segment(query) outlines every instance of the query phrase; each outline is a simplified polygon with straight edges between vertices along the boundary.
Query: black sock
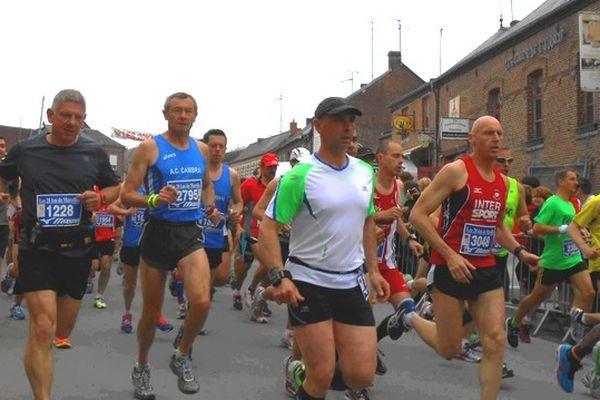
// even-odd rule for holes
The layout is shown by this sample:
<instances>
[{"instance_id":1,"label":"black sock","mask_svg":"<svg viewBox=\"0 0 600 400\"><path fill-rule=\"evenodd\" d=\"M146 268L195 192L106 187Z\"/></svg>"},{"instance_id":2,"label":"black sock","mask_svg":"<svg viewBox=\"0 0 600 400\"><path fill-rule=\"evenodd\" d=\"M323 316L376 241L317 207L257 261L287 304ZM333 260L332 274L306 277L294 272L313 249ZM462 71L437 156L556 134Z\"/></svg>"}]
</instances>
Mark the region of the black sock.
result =
<instances>
[{"instance_id":1,"label":"black sock","mask_svg":"<svg viewBox=\"0 0 600 400\"><path fill-rule=\"evenodd\" d=\"M381 322L377 327L377 342L381 341L384 338L389 335L388 334L387 325L389 320L393 314L391 315L390 315L385 318Z\"/></svg>"},{"instance_id":2,"label":"black sock","mask_svg":"<svg viewBox=\"0 0 600 400\"><path fill-rule=\"evenodd\" d=\"M324 398L320 398L314 397L308 394L304 389L303 384L297 391L296 393L295 400L324 400Z\"/></svg>"}]
</instances>

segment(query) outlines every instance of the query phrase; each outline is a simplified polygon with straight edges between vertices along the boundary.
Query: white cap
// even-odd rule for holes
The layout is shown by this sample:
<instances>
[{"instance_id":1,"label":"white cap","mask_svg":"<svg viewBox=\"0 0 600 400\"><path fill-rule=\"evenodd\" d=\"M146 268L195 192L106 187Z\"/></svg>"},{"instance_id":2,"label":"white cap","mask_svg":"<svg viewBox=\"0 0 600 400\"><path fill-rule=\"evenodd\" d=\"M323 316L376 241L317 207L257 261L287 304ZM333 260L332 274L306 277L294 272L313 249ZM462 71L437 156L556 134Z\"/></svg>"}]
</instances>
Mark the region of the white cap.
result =
<instances>
[{"instance_id":1,"label":"white cap","mask_svg":"<svg viewBox=\"0 0 600 400\"><path fill-rule=\"evenodd\" d=\"M307 160L309 159L311 155L309 151L305 148L301 147L298 147L293 149L290 153L289 161L296 160L302 162Z\"/></svg>"}]
</instances>

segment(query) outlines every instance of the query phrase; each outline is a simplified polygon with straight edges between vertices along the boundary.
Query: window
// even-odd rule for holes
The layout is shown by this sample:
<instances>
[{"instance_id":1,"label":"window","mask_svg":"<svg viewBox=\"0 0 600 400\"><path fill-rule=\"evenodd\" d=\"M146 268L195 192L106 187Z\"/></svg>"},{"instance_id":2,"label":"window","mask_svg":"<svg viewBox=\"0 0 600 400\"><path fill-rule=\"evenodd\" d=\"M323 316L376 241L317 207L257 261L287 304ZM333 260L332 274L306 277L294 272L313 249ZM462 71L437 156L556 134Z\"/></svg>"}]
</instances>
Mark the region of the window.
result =
<instances>
[{"instance_id":1,"label":"window","mask_svg":"<svg viewBox=\"0 0 600 400\"><path fill-rule=\"evenodd\" d=\"M528 142L535 144L541 144L543 141L543 131L542 116L543 104L542 81L542 69L533 72L528 76L527 87L527 92L528 100L527 104L528 124Z\"/></svg>"},{"instance_id":2,"label":"window","mask_svg":"<svg viewBox=\"0 0 600 400\"><path fill-rule=\"evenodd\" d=\"M487 114L494 117L498 120L500 120L500 88L494 88L488 92L487 110Z\"/></svg>"},{"instance_id":3,"label":"window","mask_svg":"<svg viewBox=\"0 0 600 400\"><path fill-rule=\"evenodd\" d=\"M430 125L429 124L430 120L429 109L429 96L425 96L427 97L422 98L422 126L423 130L428 130Z\"/></svg>"},{"instance_id":4,"label":"window","mask_svg":"<svg viewBox=\"0 0 600 400\"><path fill-rule=\"evenodd\" d=\"M593 92L585 92L579 91L579 105L578 109L579 119L579 127L586 126L592 124L596 122L595 117L595 97Z\"/></svg>"}]
</instances>

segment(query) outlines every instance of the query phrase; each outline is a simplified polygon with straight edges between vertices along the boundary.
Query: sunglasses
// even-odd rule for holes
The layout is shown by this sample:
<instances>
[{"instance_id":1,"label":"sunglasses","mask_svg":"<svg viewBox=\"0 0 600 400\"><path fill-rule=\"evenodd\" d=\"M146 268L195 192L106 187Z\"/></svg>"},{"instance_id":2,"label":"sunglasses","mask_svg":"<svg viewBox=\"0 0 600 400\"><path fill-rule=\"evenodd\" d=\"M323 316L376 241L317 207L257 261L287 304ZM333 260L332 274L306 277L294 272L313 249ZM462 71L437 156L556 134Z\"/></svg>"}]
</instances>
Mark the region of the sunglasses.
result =
<instances>
[{"instance_id":1,"label":"sunglasses","mask_svg":"<svg viewBox=\"0 0 600 400\"><path fill-rule=\"evenodd\" d=\"M497 157L495 161L501 164L507 163L510 164L513 162L513 158Z\"/></svg>"}]
</instances>

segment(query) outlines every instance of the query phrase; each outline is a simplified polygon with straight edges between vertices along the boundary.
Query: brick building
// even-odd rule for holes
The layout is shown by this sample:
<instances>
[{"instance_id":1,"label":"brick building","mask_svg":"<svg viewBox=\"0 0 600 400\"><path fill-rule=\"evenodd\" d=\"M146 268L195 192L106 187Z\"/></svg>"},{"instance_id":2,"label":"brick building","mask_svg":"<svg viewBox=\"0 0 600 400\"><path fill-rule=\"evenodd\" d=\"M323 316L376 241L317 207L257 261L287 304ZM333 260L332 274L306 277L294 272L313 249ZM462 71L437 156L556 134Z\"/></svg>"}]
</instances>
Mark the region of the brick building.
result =
<instances>
[{"instance_id":1,"label":"brick building","mask_svg":"<svg viewBox=\"0 0 600 400\"><path fill-rule=\"evenodd\" d=\"M363 116L356 120L359 142L374 149L378 144L380 133L391 129L390 121L391 115L389 104L397 97L422 85L425 82L401 61L401 52L391 50L388 54L388 70L367 84L362 84L360 89L351 94L347 99L351 104L363 111Z\"/></svg>"},{"instance_id":2,"label":"brick building","mask_svg":"<svg viewBox=\"0 0 600 400\"><path fill-rule=\"evenodd\" d=\"M546 185L554 188L553 177L555 171L570 167L592 180L595 193L600 189L600 174L596 173L597 151L600 141L598 133L598 97L596 93L582 92L579 88L579 13L587 11L600 12L600 1L580 0L548 0L521 21L514 21L507 27L501 25L498 31L461 61L433 81L428 88L424 85L411 96L399 96L390 106L394 116L414 111L418 123L418 112L423 109L423 98L433 99L433 111L429 109L436 123L432 132L438 145L434 147L435 160L440 164L468 150L467 142L454 140L438 140L439 117L456 116L462 118L474 119L485 114L495 115L502 122L505 134L505 142L512 150L515 159L511 171L514 176L535 175ZM408 143L417 145L418 129L409 134Z\"/></svg>"},{"instance_id":3,"label":"brick building","mask_svg":"<svg viewBox=\"0 0 600 400\"><path fill-rule=\"evenodd\" d=\"M253 171L259 166L262 155L271 152L278 155L280 162L288 161L290 150L296 147L304 147L312 152L312 141L313 133L311 120L307 118L307 123L304 129L298 128L296 121L290 122L290 130L267 138L260 138L255 142L243 149L232 152L226 154L225 160L231 167L235 168L242 179L252 175Z\"/></svg>"}]
</instances>

